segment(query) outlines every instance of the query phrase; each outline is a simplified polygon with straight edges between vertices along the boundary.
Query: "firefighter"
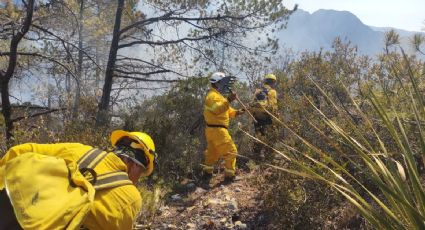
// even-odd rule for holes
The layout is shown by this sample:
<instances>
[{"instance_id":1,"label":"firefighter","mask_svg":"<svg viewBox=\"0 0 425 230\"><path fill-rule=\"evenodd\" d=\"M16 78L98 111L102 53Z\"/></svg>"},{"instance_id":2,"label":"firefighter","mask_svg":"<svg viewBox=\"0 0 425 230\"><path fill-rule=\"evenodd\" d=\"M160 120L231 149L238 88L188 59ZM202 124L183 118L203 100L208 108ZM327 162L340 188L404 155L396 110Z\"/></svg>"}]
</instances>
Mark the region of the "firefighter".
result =
<instances>
[{"instance_id":1,"label":"firefighter","mask_svg":"<svg viewBox=\"0 0 425 230\"><path fill-rule=\"evenodd\" d=\"M277 94L275 89L276 81L276 76L273 74L266 74L264 77L264 82L261 88L256 90L255 94L254 92L255 97L254 101L260 109L259 110L255 110L253 114L257 122L253 124L255 129L256 134L266 135L266 130L268 126L272 125L272 117L263 109L266 109L273 114L276 114L278 109L277 100Z\"/></svg>"},{"instance_id":2,"label":"firefighter","mask_svg":"<svg viewBox=\"0 0 425 230\"><path fill-rule=\"evenodd\" d=\"M210 78L211 87L205 99L204 111L203 113L206 125L205 132L207 143L207 148L205 151L205 159L203 167L203 181L208 183L212 176L214 165L220 158L224 158L225 164L225 182L232 182L235 177L237 149L228 130L230 119L235 117L243 113L243 110L237 110L231 107L230 104L237 96L235 93L231 92L227 99L224 95L227 87L228 87L223 79L226 77L224 73L220 72L214 72Z\"/></svg>"},{"instance_id":3,"label":"firefighter","mask_svg":"<svg viewBox=\"0 0 425 230\"><path fill-rule=\"evenodd\" d=\"M141 209L141 196L139 191L134 185L141 176L147 176L152 173L156 156L154 142L148 134L140 132L128 132L121 130L115 130L110 137L111 143L114 148L113 152L107 152L78 143L36 144L28 143L11 147L0 161L0 208L2 215L0 219L0 229L60 229L69 229L71 225L78 228L82 226L89 229L131 229L137 215ZM95 191L90 204L86 204L91 191ZM24 188L21 186L26 183L32 185ZM72 171L75 166L79 166L78 171ZM16 216L12 213L14 207ZM64 169L66 173L61 173ZM35 172L39 172L38 176Z\"/></svg>"},{"instance_id":4,"label":"firefighter","mask_svg":"<svg viewBox=\"0 0 425 230\"><path fill-rule=\"evenodd\" d=\"M262 87L257 89L254 94L254 102L250 105L250 110L253 115L255 119L254 126L255 136L259 139L267 143L273 143L276 135L276 131L273 126L273 119L269 113L277 115L278 111L277 97L277 93L275 89L276 81L276 76L273 74L265 74L264 79ZM265 150L264 146L260 143L254 143L253 148L256 156L263 160L265 156Z\"/></svg>"}]
</instances>

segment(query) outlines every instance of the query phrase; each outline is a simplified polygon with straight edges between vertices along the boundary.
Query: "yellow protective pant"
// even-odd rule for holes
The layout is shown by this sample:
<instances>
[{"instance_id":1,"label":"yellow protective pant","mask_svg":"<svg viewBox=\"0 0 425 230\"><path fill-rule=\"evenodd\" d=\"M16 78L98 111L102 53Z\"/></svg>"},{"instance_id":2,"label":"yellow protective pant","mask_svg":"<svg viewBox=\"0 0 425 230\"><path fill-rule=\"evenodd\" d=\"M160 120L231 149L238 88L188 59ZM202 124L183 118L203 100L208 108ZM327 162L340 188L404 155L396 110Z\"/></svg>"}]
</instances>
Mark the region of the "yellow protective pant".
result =
<instances>
[{"instance_id":1,"label":"yellow protective pant","mask_svg":"<svg viewBox=\"0 0 425 230\"><path fill-rule=\"evenodd\" d=\"M204 171L207 173L212 174L214 165L220 158L224 158L225 162L225 177L231 177L235 176L236 163L236 159L237 149L227 129L223 128L211 127L206 127L205 132L207 143L207 149L205 150L205 154Z\"/></svg>"}]
</instances>

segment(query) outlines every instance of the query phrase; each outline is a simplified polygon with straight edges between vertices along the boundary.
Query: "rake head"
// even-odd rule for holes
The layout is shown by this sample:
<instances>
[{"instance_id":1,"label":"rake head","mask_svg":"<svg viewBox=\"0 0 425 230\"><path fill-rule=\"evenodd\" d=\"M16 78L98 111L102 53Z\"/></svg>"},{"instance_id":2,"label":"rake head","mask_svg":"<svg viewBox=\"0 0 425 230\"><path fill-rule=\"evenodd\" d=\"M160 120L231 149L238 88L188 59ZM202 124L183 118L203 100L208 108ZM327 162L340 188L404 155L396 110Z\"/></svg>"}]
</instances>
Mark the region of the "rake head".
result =
<instances>
[{"instance_id":1,"label":"rake head","mask_svg":"<svg viewBox=\"0 0 425 230\"><path fill-rule=\"evenodd\" d=\"M231 92L235 82L237 81L237 78L234 76L226 76L220 80L220 85L219 89L220 93L229 93Z\"/></svg>"}]
</instances>

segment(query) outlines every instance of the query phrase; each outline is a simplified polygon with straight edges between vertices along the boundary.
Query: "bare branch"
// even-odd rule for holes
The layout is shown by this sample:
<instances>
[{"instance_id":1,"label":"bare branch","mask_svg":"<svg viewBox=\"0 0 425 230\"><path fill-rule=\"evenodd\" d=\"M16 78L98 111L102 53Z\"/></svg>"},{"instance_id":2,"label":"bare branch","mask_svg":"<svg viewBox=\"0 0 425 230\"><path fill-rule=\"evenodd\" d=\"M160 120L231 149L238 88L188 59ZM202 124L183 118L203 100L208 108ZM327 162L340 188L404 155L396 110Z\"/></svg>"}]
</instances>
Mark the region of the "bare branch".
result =
<instances>
[{"instance_id":1,"label":"bare branch","mask_svg":"<svg viewBox=\"0 0 425 230\"><path fill-rule=\"evenodd\" d=\"M50 108L42 106L34 105L12 105L13 108L18 108L33 109L43 109L47 110L50 109Z\"/></svg>"},{"instance_id":2,"label":"bare branch","mask_svg":"<svg viewBox=\"0 0 425 230\"><path fill-rule=\"evenodd\" d=\"M122 29L121 30L119 33L121 35L131 29L140 26L144 26L170 17L174 12L175 11L171 11L161 16L157 17L151 18L144 20L136 22Z\"/></svg>"},{"instance_id":3,"label":"bare branch","mask_svg":"<svg viewBox=\"0 0 425 230\"><path fill-rule=\"evenodd\" d=\"M211 35L207 35L199 37L192 38L188 37L180 39L175 40L163 41L145 41L141 40L135 41L125 44L120 45L119 44L118 49L128 47L130 47L137 44L143 44L154 45L158 46L170 44L175 44L180 43L186 41L197 41L209 39L220 35L224 33L225 32L218 32Z\"/></svg>"},{"instance_id":4,"label":"bare branch","mask_svg":"<svg viewBox=\"0 0 425 230\"><path fill-rule=\"evenodd\" d=\"M223 16L219 15L211 17L171 17L172 14L173 16L174 11L172 11L160 16L151 18L136 22L124 28L120 31L120 34L122 34L133 28L140 26L145 26L156 22L163 21L183 21L187 22L192 21L207 21L220 20L227 19L242 20L250 16L255 13L251 13L243 16L237 16L225 15Z\"/></svg>"},{"instance_id":5,"label":"bare branch","mask_svg":"<svg viewBox=\"0 0 425 230\"><path fill-rule=\"evenodd\" d=\"M140 62L151 66L159 69L166 70L169 72L185 78L189 77L173 70L164 68L162 65L155 64L141 59L136 58L132 58L121 56L123 58L118 58L117 61L129 61L131 63L133 61Z\"/></svg>"},{"instance_id":6,"label":"bare branch","mask_svg":"<svg viewBox=\"0 0 425 230\"><path fill-rule=\"evenodd\" d=\"M35 113L28 116L23 116L15 118L10 121L15 122L25 119L32 118L43 115L51 113L58 111L68 110L66 109L68 108L60 108L56 109L53 109L46 111Z\"/></svg>"},{"instance_id":7,"label":"bare branch","mask_svg":"<svg viewBox=\"0 0 425 230\"><path fill-rule=\"evenodd\" d=\"M56 60L55 58L42 55L38 53L21 52L17 52L17 54L25 56L31 56L43 58L53 62L59 65L63 68L69 73L70 73L72 77L76 80L78 86L79 88L79 81L78 79L72 71L64 64ZM10 55L10 52L1 52L0 50L0 56L5 56Z\"/></svg>"},{"instance_id":8,"label":"bare branch","mask_svg":"<svg viewBox=\"0 0 425 230\"><path fill-rule=\"evenodd\" d=\"M114 88L110 89L113 91L120 90L156 90L169 89L169 87L127 87L123 88Z\"/></svg>"},{"instance_id":9,"label":"bare branch","mask_svg":"<svg viewBox=\"0 0 425 230\"><path fill-rule=\"evenodd\" d=\"M169 83L173 83L181 81L179 80L160 79L151 79L135 77L122 75L114 75L115 77L120 78L133 79L138 81L149 82L154 82Z\"/></svg>"},{"instance_id":10,"label":"bare branch","mask_svg":"<svg viewBox=\"0 0 425 230\"><path fill-rule=\"evenodd\" d=\"M155 74L166 73L171 71L165 69L161 70L151 71L153 72L149 72L143 73L145 72L130 71L126 71L118 69L115 69L115 73L116 72L129 75L138 75L149 76Z\"/></svg>"},{"instance_id":11,"label":"bare branch","mask_svg":"<svg viewBox=\"0 0 425 230\"><path fill-rule=\"evenodd\" d=\"M89 60L93 62L99 70L103 70L102 69L97 63L88 53L81 49L76 45L73 44L73 43L66 41L57 35L56 35L48 30L40 26L36 25L33 24L32 26L54 37L63 43L70 45L80 51L86 56L90 59Z\"/></svg>"},{"instance_id":12,"label":"bare branch","mask_svg":"<svg viewBox=\"0 0 425 230\"><path fill-rule=\"evenodd\" d=\"M200 53L206 60L210 61L216 65L218 65L215 60L210 57L208 57L208 55L204 52L198 48L192 46L185 42L183 42L185 45L194 50Z\"/></svg>"},{"instance_id":13,"label":"bare branch","mask_svg":"<svg viewBox=\"0 0 425 230\"><path fill-rule=\"evenodd\" d=\"M226 38L220 38L223 40L221 40L214 38L215 41L222 43L228 46L240 49L247 50L249 52L256 52L269 53L272 51L270 50L266 50L254 48L248 47Z\"/></svg>"}]
</instances>

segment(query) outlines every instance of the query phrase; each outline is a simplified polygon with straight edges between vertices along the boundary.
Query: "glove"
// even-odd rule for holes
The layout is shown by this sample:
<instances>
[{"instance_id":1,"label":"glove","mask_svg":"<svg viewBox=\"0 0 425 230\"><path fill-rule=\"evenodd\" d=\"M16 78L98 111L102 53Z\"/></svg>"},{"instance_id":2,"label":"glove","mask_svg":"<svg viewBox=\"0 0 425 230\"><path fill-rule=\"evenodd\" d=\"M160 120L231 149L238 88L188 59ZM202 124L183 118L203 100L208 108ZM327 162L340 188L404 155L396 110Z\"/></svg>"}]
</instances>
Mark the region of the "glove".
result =
<instances>
[{"instance_id":1,"label":"glove","mask_svg":"<svg viewBox=\"0 0 425 230\"><path fill-rule=\"evenodd\" d=\"M236 115L241 115L245 113L247 111L244 109L239 109L236 113Z\"/></svg>"}]
</instances>

